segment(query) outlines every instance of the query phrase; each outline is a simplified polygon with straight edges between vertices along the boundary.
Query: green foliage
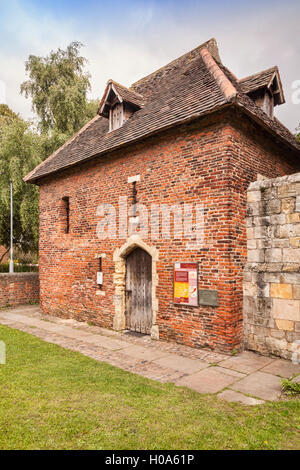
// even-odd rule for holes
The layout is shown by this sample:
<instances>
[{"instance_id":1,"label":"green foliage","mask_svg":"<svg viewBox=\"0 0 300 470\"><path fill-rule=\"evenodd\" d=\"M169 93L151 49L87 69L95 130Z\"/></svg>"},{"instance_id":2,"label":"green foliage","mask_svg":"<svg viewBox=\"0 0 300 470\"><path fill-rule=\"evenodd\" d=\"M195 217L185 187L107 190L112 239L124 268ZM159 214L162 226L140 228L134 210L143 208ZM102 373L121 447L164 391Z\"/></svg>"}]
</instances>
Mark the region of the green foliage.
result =
<instances>
[{"instance_id":1,"label":"green foliage","mask_svg":"<svg viewBox=\"0 0 300 470\"><path fill-rule=\"evenodd\" d=\"M0 128L0 245L9 246L10 234L10 179L13 183L14 193L14 244L25 252L37 250L38 230L38 191L37 187L23 183L23 177L42 161L41 159L42 149L39 135L31 129L30 123L26 122L19 118L15 118Z\"/></svg>"},{"instance_id":2,"label":"green foliage","mask_svg":"<svg viewBox=\"0 0 300 470\"><path fill-rule=\"evenodd\" d=\"M51 51L50 55L44 58L31 55L26 63L26 71L30 78L21 85L21 92L32 99L32 107L39 117L38 131L31 123L23 120L5 105L0 105L0 245L9 246L10 230L10 204L9 181L13 180L14 190L14 238L15 246L21 249L23 253L36 252L38 239L38 187L23 183L23 178L40 163L67 141L71 136L97 114L98 101L88 101L87 92L90 87L89 74L84 72L85 58L79 55L81 44L73 41L65 50L59 49L55 52Z\"/></svg>"},{"instance_id":3,"label":"green foliage","mask_svg":"<svg viewBox=\"0 0 300 470\"><path fill-rule=\"evenodd\" d=\"M192 450L199 449L252 450L299 449L300 415L300 402L296 400L269 402L254 407L220 400L216 395L205 395L168 383L157 382L92 359L81 354L43 341L34 336L0 325L0 338L7 346L7 360L5 365L0 365L0 449L115 449ZM38 334L34 328L33 333Z\"/></svg>"},{"instance_id":4,"label":"green foliage","mask_svg":"<svg viewBox=\"0 0 300 470\"><path fill-rule=\"evenodd\" d=\"M13 112L6 104L0 104L0 129L3 125L7 124L13 120L17 119L18 117L18 115Z\"/></svg>"},{"instance_id":5,"label":"green foliage","mask_svg":"<svg viewBox=\"0 0 300 470\"><path fill-rule=\"evenodd\" d=\"M55 131L67 135L71 135L82 127L87 120L87 116L90 112L90 108L87 100L87 93L90 88L90 75L84 72L85 58L79 55L79 51L82 46L79 42L72 42L65 50L59 49L56 51L51 51L49 56L45 57L41 57L30 55L26 65L26 70L30 79L22 83L21 88L21 92L32 99L32 108L37 114L40 120L40 128L42 133L47 133L51 131Z\"/></svg>"},{"instance_id":6,"label":"green foliage","mask_svg":"<svg viewBox=\"0 0 300 470\"><path fill-rule=\"evenodd\" d=\"M300 395L300 384L296 382L293 381L293 376L292 378L286 379L282 379L281 381L282 387L285 393L291 396L293 396Z\"/></svg>"},{"instance_id":7,"label":"green foliage","mask_svg":"<svg viewBox=\"0 0 300 470\"><path fill-rule=\"evenodd\" d=\"M38 270L38 266L34 266L18 264L14 264L14 272L37 272ZM0 264L0 273L8 273L9 271L9 262Z\"/></svg>"}]
</instances>

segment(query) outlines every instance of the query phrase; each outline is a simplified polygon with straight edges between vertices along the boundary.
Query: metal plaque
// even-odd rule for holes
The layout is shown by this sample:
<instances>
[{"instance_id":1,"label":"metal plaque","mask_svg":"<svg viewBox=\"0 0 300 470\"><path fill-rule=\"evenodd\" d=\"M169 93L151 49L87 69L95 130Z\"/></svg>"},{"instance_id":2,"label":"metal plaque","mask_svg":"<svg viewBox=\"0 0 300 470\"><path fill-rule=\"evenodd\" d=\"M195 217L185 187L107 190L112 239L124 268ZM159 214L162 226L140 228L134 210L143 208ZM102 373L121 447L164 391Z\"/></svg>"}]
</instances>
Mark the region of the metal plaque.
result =
<instances>
[{"instance_id":1,"label":"metal plaque","mask_svg":"<svg viewBox=\"0 0 300 470\"><path fill-rule=\"evenodd\" d=\"M218 296L218 292L215 290L201 289L203 290L199 290L199 301L200 305L215 306L219 306Z\"/></svg>"}]
</instances>

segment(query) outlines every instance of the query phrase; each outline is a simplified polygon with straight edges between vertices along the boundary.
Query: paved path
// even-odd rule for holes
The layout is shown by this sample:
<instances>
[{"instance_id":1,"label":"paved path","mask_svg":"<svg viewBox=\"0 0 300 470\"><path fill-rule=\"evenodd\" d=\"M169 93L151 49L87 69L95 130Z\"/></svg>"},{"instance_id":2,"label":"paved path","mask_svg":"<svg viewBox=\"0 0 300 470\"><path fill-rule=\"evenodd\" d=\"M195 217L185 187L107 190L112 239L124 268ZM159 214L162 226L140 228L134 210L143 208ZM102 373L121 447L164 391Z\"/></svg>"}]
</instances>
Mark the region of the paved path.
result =
<instances>
[{"instance_id":1,"label":"paved path","mask_svg":"<svg viewBox=\"0 0 300 470\"><path fill-rule=\"evenodd\" d=\"M281 393L280 378L287 378L295 374L299 374L296 380L300 380L300 365L294 365L289 361L262 356L252 352L246 351L237 356L228 356L205 349L196 349L163 341L154 341L148 336L140 336L129 333L121 333L75 321L48 316L42 317L38 306L21 306L13 309L0 310L0 323L36 336L48 342L56 344L68 349L74 350L100 361L104 361L115 366L151 379L163 382L173 382L177 385L188 387L202 393L212 393L227 401L243 403L247 405L255 405L263 403L267 400L279 400Z\"/></svg>"}]
</instances>

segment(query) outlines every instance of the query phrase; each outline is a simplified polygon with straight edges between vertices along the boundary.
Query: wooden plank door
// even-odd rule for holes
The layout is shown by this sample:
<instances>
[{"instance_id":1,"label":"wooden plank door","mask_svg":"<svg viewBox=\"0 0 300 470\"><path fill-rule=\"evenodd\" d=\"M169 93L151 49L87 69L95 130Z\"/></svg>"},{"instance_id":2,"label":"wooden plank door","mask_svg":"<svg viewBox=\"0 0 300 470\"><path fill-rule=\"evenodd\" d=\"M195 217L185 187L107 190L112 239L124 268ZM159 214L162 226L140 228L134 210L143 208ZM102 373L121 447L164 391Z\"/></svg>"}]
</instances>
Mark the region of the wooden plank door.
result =
<instances>
[{"instance_id":1,"label":"wooden plank door","mask_svg":"<svg viewBox=\"0 0 300 470\"><path fill-rule=\"evenodd\" d=\"M132 331L148 334L151 332L152 320L152 259L150 255L140 248L135 248L128 256L126 260L126 328Z\"/></svg>"}]
</instances>

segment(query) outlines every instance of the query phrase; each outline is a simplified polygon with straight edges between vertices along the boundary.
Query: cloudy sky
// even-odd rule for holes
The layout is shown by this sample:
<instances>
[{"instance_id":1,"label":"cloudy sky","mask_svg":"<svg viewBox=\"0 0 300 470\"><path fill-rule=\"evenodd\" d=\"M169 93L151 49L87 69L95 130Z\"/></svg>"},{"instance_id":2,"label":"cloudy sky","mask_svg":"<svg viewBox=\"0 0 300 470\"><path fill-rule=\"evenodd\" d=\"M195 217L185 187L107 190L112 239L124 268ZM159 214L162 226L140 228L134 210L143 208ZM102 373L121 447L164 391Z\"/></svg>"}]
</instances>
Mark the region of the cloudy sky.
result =
<instances>
[{"instance_id":1,"label":"cloudy sky","mask_svg":"<svg viewBox=\"0 0 300 470\"><path fill-rule=\"evenodd\" d=\"M29 54L46 56L51 49L64 48L72 41L76 40L86 44L82 52L88 59L88 69L92 76L92 86L91 97L96 98L102 95L106 81L111 77L127 86L212 37L217 39L222 60L239 78L275 65L279 66L287 103L277 108L277 117L293 131L300 121L300 104L292 103L293 83L300 79L300 45L299 30L300 0L273 1L199 0L126 0L120 1L84 0L0 0L0 102L6 102L14 110L26 118L32 117L31 104L19 92L21 82L25 79L24 64Z\"/></svg>"}]
</instances>

